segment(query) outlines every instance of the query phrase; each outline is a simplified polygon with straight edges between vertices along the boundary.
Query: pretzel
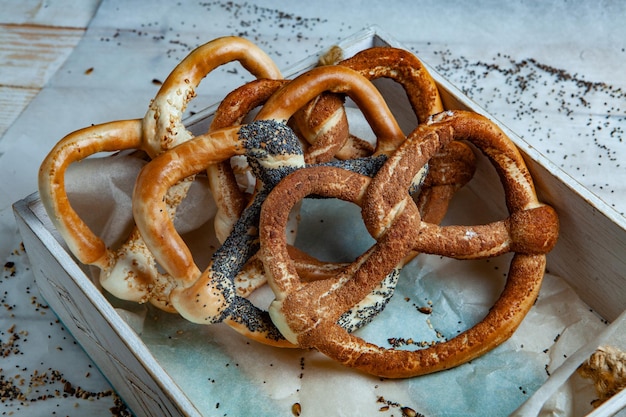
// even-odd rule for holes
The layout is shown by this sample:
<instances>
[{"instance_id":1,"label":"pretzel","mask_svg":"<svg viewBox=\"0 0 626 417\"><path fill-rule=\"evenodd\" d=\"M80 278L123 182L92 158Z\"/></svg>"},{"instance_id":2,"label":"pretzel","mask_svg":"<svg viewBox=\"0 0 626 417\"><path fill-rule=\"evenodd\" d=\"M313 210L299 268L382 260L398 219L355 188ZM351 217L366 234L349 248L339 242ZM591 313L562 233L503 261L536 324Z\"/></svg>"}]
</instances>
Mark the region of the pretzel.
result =
<instances>
[{"instance_id":1,"label":"pretzel","mask_svg":"<svg viewBox=\"0 0 626 417\"><path fill-rule=\"evenodd\" d=\"M223 161L235 155L242 155L253 143L254 135L247 137L242 132L250 132L251 127L233 127L213 131L182 144L157 157L145 166L138 176L133 197L133 211L136 222L147 245L159 263L173 279L175 287L170 294L170 302L181 315L191 321L201 323L225 322L244 335L263 343L281 346L291 345L280 334L265 313L235 292L233 282L238 267L247 261L254 251L256 238L255 233L234 233L234 245L227 239L203 273L197 267L187 246L177 233L167 212L163 198L169 188L180 180L201 171L211 164ZM346 67L322 67L311 70L295 79L272 95L257 115L255 125L259 131L273 130L283 132L281 137L273 138L268 133L267 140L298 140L291 137L285 123L299 108L324 91L348 94L360 107L378 138L380 146L389 148L389 143L400 144L405 137L389 111L383 98L367 79ZM262 186L271 186L276 180L271 177L259 178ZM302 166L283 155L280 159L293 168ZM219 259L225 253L237 253L224 262ZM257 227L244 222L244 232ZM225 263L229 264L228 273L220 273L225 267ZM258 152L257 148L246 152Z\"/></svg>"},{"instance_id":2,"label":"pretzel","mask_svg":"<svg viewBox=\"0 0 626 417\"><path fill-rule=\"evenodd\" d=\"M344 365L375 375L392 378L412 377L458 366L489 351L510 337L533 304L537 296L545 268L545 254L553 248L558 236L558 218L553 209L537 200L532 179L517 148L496 125L478 114L461 111L447 111L431 118L428 123L415 129L372 179L336 168L318 167L301 169L288 176L271 191L262 208L260 223L261 256L275 299L269 307L270 316L287 340L304 348L314 348ZM474 259L490 257L510 251L514 252L505 288L484 319L473 327L447 341L416 351L388 349L367 342L341 328L337 323L340 316L365 296L412 251L416 251L461 259ZM417 207L406 191L415 173L442 147L454 139L470 141L492 161L501 179L510 216L504 220L477 226L439 226L422 221ZM377 243L351 265L346 272L327 280L303 283L299 278L286 249L284 234L285 216L291 207L310 193L339 198L361 205L364 222Z\"/></svg>"},{"instance_id":3,"label":"pretzel","mask_svg":"<svg viewBox=\"0 0 626 417\"><path fill-rule=\"evenodd\" d=\"M350 134L342 96L328 92L323 92L294 113L287 124L310 145L305 152L305 163L311 164L329 161L335 157L342 159L352 159L366 156L374 152L374 147L367 142ZM402 49L387 47L374 47L360 52L339 64L355 70L368 79L389 78L397 82L404 88L419 124L425 122L428 117L443 110L436 84L419 59L411 53ZM242 211L246 201L241 192L235 186L236 182L229 164L221 163L210 166L208 170L211 187L217 202L218 211L216 215L216 234L220 242L224 241ZM222 102L217 110L212 129L241 123L243 116L264 102L278 86L278 83L269 83L263 81L254 81L231 92ZM388 151L379 147L379 153Z\"/></svg>"},{"instance_id":4,"label":"pretzel","mask_svg":"<svg viewBox=\"0 0 626 417\"><path fill-rule=\"evenodd\" d=\"M96 153L133 149L143 150L152 158L192 137L182 124L182 115L187 104L195 95L195 88L208 73L222 64L236 60L257 77L281 78L280 72L268 56L251 42L237 37L224 37L212 41L195 49L173 70L161 87L143 120L128 120L103 124L73 132L61 140L51 151L42 163L39 174L39 188L42 201L54 225L64 238L72 252L82 263L100 267L100 284L115 296L123 299L142 302L150 301L162 309L172 311L164 295L169 292L169 280L158 271L152 255L145 245L137 229L133 229L125 243L117 250L108 249L104 242L90 230L70 205L65 189L64 174L69 165ZM176 207L186 194L191 178L175 186L168 194L167 208L172 216Z\"/></svg>"},{"instance_id":5,"label":"pretzel","mask_svg":"<svg viewBox=\"0 0 626 417\"><path fill-rule=\"evenodd\" d=\"M348 126L343 107L343 101L338 95L323 94L310 101L306 107L297 111L292 119L295 119L297 114L305 114L300 120L311 126L318 126L323 132L320 142L308 148L304 155L305 163L309 163L327 160L346 143ZM229 160L208 166L207 171L210 186L217 208L214 223L216 236L221 243L225 241L240 217L249 199L240 188ZM246 116L256 108L263 105L275 91L285 85L289 80L258 79L247 83L230 92L220 103L217 109L209 131L241 124ZM239 296L246 297L266 283L261 264L255 254L235 277L235 287ZM319 276L319 271L333 272L342 265L323 263L308 257L298 256L301 273L311 278ZM297 225L297 213L295 213L289 223L293 241ZM340 115L331 119L318 118L319 114L327 115L328 111ZM315 145L319 150L322 146L325 151L315 152ZM311 151L317 153L312 156ZM293 253L297 250L292 248Z\"/></svg>"}]
</instances>

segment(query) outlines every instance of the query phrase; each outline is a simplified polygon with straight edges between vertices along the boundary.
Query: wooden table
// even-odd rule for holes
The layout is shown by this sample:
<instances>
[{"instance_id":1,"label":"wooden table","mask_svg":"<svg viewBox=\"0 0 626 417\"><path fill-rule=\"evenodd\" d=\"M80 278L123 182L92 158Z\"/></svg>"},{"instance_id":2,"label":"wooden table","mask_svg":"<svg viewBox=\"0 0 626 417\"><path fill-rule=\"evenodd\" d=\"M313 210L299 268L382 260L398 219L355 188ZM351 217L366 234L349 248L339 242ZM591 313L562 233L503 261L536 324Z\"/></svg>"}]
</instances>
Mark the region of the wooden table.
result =
<instances>
[{"instance_id":1,"label":"wooden table","mask_svg":"<svg viewBox=\"0 0 626 417\"><path fill-rule=\"evenodd\" d=\"M99 4L99 0L87 0L78 2L64 1L52 1L43 6L41 1L31 0L1 0L0 35L0 137L62 64L83 36L85 29Z\"/></svg>"}]
</instances>

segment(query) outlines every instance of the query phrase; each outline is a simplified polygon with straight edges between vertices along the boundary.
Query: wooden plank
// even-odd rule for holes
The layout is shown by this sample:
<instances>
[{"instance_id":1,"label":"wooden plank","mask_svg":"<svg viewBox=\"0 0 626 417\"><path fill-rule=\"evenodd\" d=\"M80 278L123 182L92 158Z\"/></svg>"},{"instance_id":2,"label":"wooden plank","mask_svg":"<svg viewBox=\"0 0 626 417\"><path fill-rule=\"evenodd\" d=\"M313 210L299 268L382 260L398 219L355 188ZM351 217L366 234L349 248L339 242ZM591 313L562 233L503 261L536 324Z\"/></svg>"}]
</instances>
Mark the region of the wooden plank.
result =
<instances>
[{"instance_id":1,"label":"wooden plank","mask_svg":"<svg viewBox=\"0 0 626 417\"><path fill-rule=\"evenodd\" d=\"M43 26L53 25L59 27L66 27L85 28L95 13L100 3L100 0L57 0L53 1L31 0L0 0L0 23L28 24L45 25Z\"/></svg>"},{"instance_id":2,"label":"wooden plank","mask_svg":"<svg viewBox=\"0 0 626 417\"><path fill-rule=\"evenodd\" d=\"M7 86L37 88L41 88L63 63L80 40L84 33L84 29L68 28L59 28L46 26L1 24L0 29L0 63L0 86Z\"/></svg>"},{"instance_id":3,"label":"wooden plank","mask_svg":"<svg viewBox=\"0 0 626 417\"><path fill-rule=\"evenodd\" d=\"M35 96L39 90L38 88L33 88L4 86L0 85L0 138L17 118L23 110Z\"/></svg>"},{"instance_id":4,"label":"wooden plank","mask_svg":"<svg viewBox=\"0 0 626 417\"><path fill-rule=\"evenodd\" d=\"M0 89L0 138L33 98L65 61L84 34L84 29L68 28L62 28L47 26L0 24Z\"/></svg>"}]
</instances>

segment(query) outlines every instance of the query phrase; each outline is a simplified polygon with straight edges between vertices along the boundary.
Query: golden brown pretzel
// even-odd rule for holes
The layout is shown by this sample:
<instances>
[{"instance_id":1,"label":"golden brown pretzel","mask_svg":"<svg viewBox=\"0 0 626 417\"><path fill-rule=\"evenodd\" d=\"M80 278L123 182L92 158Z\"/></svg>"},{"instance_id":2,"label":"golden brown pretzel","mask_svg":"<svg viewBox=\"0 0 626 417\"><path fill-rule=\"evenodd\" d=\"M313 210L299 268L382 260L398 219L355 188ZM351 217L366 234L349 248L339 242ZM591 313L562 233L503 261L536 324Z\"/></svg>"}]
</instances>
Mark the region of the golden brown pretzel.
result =
<instances>
[{"instance_id":1,"label":"golden brown pretzel","mask_svg":"<svg viewBox=\"0 0 626 417\"><path fill-rule=\"evenodd\" d=\"M483 354L510 337L535 301L544 274L545 255L556 243L558 232L558 219L553 209L537 201L531 177L518 150L497 126L478 114L459 111L448 111L435 116L428 123L417 128L388 160L372 180L343 170L319 167L301 169L290 175L273 189L263 207L260 220L261 258L266 268L269 282L276 296L269 309L273 321L287 339L303 347L314 348L345 365L379 376L392 378L409 377L438 371L456 366ZM444 342L416 351L386 349L367 342L348 333L336 323L341 314L368 294L380 280L411 252L417 251L463 259L485 258L510 251L514 253L506 285L500 297L482 321L470 329ZM421 221L418 209L406 191L415 173L442 147L454 139L468 140L485 153L495 167L504 186L507 206L511 214L506 220L478 226L438 226ZM378 243L351 265L348 271L334 278L304 284L299 278L284 244L284 216L291 206L310 193L339 198L361 205L364 222Z\"/></svg>"},{"instance_id":2,"label":"golden brown pretzel","mask_svg":"<svg viewBox=\"0 0 626 417\"><path fill-rule=\"evenodd\" d=\"M169 188L180 180L201 171L211 164L223 161L246 150L250 137L240 137L241 127L235 126L211 132L184 143L155 158L143 168L137 179L133 200L134 217L145 241L159 263L175 281L170 300L176 311L191 321L205 323L223 321L249 337L267 344L290 345L278 333L262 312L234 292L231 278L216 274L215 267L222 268L221 264L214 262L203 272L195 265L191 252L176 231L166 209L163 197ZM298 77L274 94L258 113L256 120L269 122L255 126L259 128L281 130L292 114L313 98L325 91L346 93L359 105L378 137L380 145L388 147L389 142L396 144L401 143L404 136L380 94L367 79L345 67L325 67L312 70ZM243 322L242 308L252 321ZM292 164L285 156L285 163Z\"/></svg>"},{"instance_id":3,"label":"golden brown pretzel","mask_svg":"<svg viewBox=\"0 0 626 417\"><path fill-rule=\"evenodd\" d=\"M150 300L161 308L170 309L163 294L169 292L169 280L160 274L138 231L134 229L124 244L117 250L107 248L103 241L93 233L72 208L66 194L64 180L65 171L69 165L96 153L129 149L140 149L152 157L192 137L180 121L188 101L195 96L195 88L206 75L219 65L236 60L258 77L281 77L279 70L268 56L251 42L235 37L219 38L199 47L187 56L170 74L160 89L143 120L132 120L108 123L73 132L58 142L42 163L39 174L39 188L42 201L52 221L80 262L101 268L100 281L103 287L119 298L143 302ZM183 181L169 191L167 208L172 215L176 206L185 195L190 181Z\"/></svg>"}]
</instances>

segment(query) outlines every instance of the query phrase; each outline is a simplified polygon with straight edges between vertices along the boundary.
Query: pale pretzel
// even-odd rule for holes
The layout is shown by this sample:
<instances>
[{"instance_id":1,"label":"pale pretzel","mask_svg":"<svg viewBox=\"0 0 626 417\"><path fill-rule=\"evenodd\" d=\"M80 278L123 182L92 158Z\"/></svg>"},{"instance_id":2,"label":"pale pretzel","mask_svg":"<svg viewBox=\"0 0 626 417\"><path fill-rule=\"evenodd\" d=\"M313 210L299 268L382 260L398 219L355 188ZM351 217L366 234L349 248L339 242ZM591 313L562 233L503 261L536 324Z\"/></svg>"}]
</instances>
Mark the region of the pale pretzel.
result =
<instances>
[{"instance_id":1,"label":"pale pretzel","mask_svg":"<svg viewBox=\"0 0 626 417\"><path fill-rule=\"evenodd\" d=\"M483 354L508 339L536 300L545 269L545 254L554 247L558 234L558 219L554 210L538 201L531 177L517 148L496 125L478 114L460 111L448 111L435 116L428 123L417 128L388 160L372 180L345 170L319 167L301 169L288 176L272 190L263 206L260 220L261 258L265 266L269 282L276 296L269 309L273 321L287 339L302 347L314 348L343 364L378 376L396 378L420 375L454 367ZM514 252L506 285L500 297L481 322L449 340L417 351L387 349L367 342L341 328L337 323L342 314L365 296L412 251L417 251L462 259L484 258L510 251ZM510 216L505 220L478 226L438 226L421 221L417 207L406 191L415 173L443 146L454 139L469 140L491 160L502 181ZM285 215L292 205L309 194L317 194L351 201L361 206L365 225L378 242L352 264L349 271L334 278L308 283L301 282L286 249L284 238Z\"/></svg>"},{"instance_id":2,"label":"pale pretzel","mask_svg":"<svg viewBox=\"0 0 626 417\"><path fill-rule=\"evenodd\" d=\"M202 273L194 262L191 252L177 233L167 212L163 198L169 188L180 180L201 171L210 165L244 153L254 137L240 137L241 128L248 132L251 128L234 126L229 128L210 132L178 146L154 159L143 168L137 179L133 200L134 217L148 246L161 266L168 272L175 282L175 286L170 295L170 302L182 316L194 322L205 323L225 322L240 332L260 342L282 346L289 345L275 328L265 313L253 305L246 299L237 295L233 288L233 278L237 271L233 263L244 264L254 251L254 232L233 234L239 238L253 239L244 243L236 242L234 247L226 246L217 251L219 258L230 251L237 255L228 258L229 268L227 275L216 270L225 268L223 261L214 259L206 270ZM387 149L391 148L390 143L397 145L404 141L404 136L388 109L384 99L368 80L352 70L342 67L325 67L314 69L298 77L274 94L257 115L257 128L281 131L286 122L299 108L324 91L329 91L348 94L360 107L378 138L378 143ZM268 186L276 180L270 177L258 179L264 186ZM283 161L293 168L302 166L285 156ZM272 138L270 134L266 139L290 139L286 132L283 138ZM243 223L249 231L251 224ZM258 150L248 149L253 153Z\"/></svg>"},{"instance_id":3,"label":"pale pretzel","mask_svg":"<svg viewBox=\"0 0 626 417\"><path fill-rule=\"evenodd\" d=\"M42 201L53 223L80 262L101 268L100 284L118 298L142 302L150 301L161 308L171 310L166 297L161 295L169 293L169 280L158 271L152 255L145 245L137 229L133 229L129 237L119 249L109 249L101 239L93 233L72 208L66 194L64 180L65 171L69 165L96 153L129 149L143 150L152 158L170 148L191 138L191 133L186 130L181 121L186 104L195 96L195 88L208 73L220 65L236 60L257 77L281 78L280 72L270 58L253 43L237 37L224 37L212 41L195 49L173 70L160 89L143 120L132 120L108 123L76 131L63 138L51 151L42 163L39 174L39 188ZM184 197L191 182L189 179L173 187L167 196L169 213L173 215L175 208Z\"/></svg>"}]
</instances>

